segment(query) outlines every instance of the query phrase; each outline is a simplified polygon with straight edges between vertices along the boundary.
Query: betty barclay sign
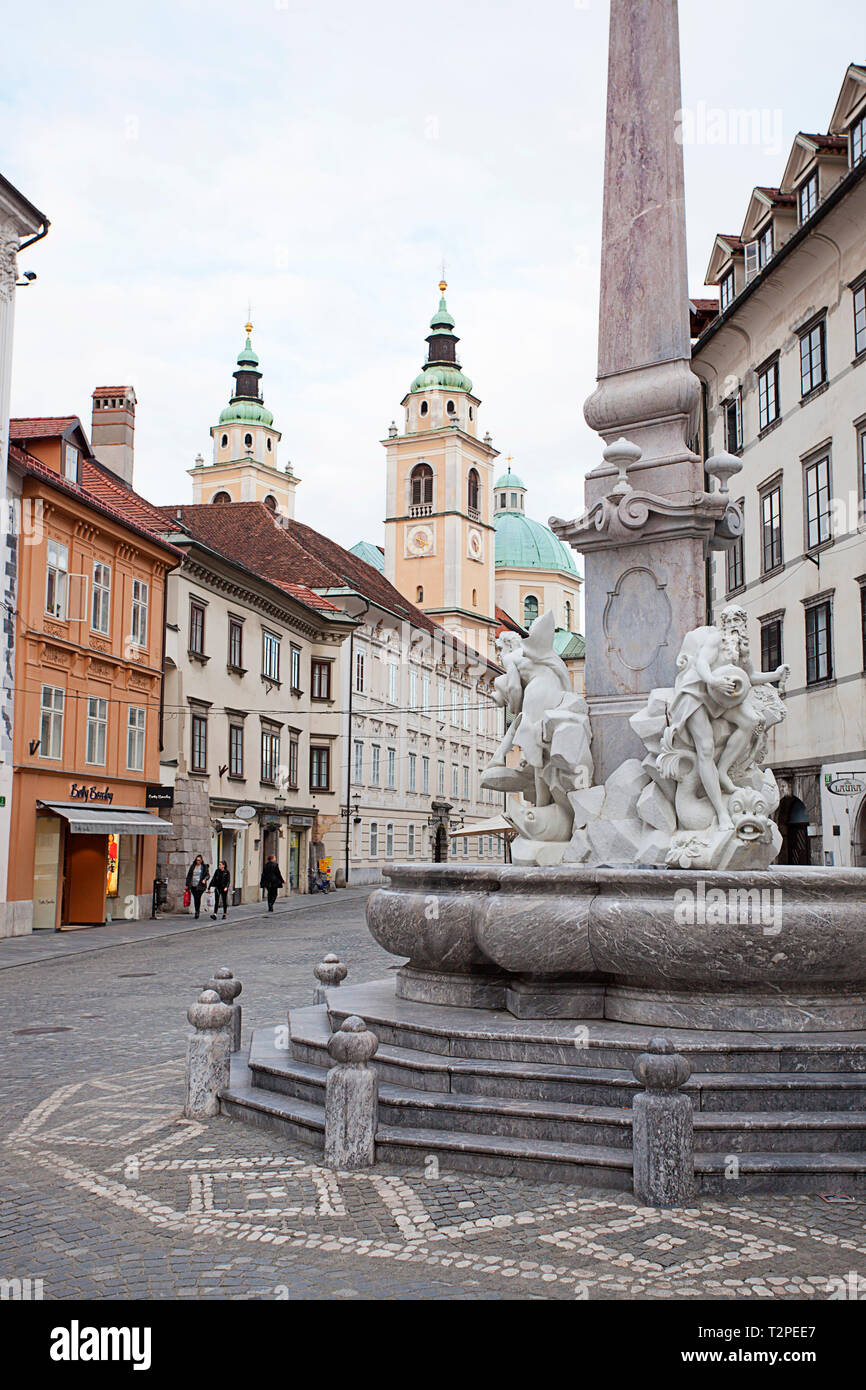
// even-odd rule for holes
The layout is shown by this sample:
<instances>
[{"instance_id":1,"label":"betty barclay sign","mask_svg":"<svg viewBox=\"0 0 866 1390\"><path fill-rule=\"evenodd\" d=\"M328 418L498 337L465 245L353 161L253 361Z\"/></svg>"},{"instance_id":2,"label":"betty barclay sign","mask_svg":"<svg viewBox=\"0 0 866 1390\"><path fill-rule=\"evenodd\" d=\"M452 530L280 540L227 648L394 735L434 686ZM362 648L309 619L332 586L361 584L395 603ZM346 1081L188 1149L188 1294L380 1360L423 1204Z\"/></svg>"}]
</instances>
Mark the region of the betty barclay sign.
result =
<instances>
[{"instance_id":1,"label":"betty barclay sign","mask_svg":"<svg viewBox=\"0 0 866 1390\"><path fill-rule=\"evenodd\" d=\"M69 795L71 800L78 800L90 802L98 802L110 805L113 801L114 794L109 787L101 787L73 782L70 787Z\"/></svg>"},{"instance_id":2,"label":"betty barclay sign","mask_svg":"<svg viewBox=\"0 0 866 1390\"><path fill-rule=\"evenodd\" d=\"M866 785L851 774L844 774L835 776L828 775L825 780L828 791L832 794L844 796L858 796L866 789Z\"/></svg>"}]
</instances>

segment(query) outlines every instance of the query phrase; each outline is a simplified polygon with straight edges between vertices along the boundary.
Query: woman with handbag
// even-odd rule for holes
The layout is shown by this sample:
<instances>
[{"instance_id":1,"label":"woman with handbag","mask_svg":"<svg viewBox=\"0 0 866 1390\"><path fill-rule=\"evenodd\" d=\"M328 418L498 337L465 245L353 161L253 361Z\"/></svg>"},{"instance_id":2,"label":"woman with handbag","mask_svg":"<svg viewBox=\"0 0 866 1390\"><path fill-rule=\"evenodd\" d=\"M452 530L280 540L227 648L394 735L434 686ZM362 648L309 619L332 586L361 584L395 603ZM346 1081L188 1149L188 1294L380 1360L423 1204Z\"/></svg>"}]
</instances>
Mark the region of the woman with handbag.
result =
<instances>
[{"instance_id":1,"label":"woman with handbag","mask_svg":"<svg viewBox=\"0 0 866 1390\"><path fill-rule=\"evenodd\" d=\"M216 920L219 908L222 902L222 916L225 921L227 914L227 897L231 879L226 860L222 859L210 882L210 886L214 893L213 910L211 914L212 920Z\"/></svg>"},{"instance_id":2,"label":"woman with handbag","mask_svg":"<svg viewBox=\"0 0 866 1390\"><path fill-rule=\"evenodd\" d=\"M195 858L187 873L186 880L186 888L190 895L195 907L195 918L199 919L201 899L208 886L209 878L209 867L199 853Z\"/></svg>"}]
</instances>

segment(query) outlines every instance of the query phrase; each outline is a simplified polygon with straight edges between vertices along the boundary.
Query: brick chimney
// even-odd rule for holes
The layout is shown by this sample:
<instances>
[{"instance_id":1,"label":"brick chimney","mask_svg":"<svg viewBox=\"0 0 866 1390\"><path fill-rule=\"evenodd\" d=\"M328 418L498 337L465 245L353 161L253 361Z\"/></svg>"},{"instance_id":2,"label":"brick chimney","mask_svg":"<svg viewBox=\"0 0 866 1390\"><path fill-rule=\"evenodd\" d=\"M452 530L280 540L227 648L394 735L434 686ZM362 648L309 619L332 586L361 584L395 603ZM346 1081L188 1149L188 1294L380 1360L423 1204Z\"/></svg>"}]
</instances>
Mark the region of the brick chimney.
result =
<instances>
[{"instance_id":1,"label":"brick chimney","mask_svg":"<svg viewBox=\"0 0 866 1390\"><path fill-rule=\"evenodd\" d=\"M131 488L133 481L134 451L134 431L136 398L133 386L102 386L95 389L92 396L91 446L96 459Z\"/></svg>"}]
</instances>

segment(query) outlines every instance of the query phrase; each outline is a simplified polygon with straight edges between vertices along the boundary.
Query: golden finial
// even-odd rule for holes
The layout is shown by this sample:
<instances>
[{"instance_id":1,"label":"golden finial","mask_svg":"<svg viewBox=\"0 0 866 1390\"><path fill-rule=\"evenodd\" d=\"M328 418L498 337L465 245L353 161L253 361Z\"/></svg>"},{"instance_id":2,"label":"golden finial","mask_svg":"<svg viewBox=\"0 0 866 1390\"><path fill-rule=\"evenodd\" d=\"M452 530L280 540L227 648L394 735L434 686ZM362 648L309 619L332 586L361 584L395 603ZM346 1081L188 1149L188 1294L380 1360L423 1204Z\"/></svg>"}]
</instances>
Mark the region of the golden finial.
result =
<instances>
[{"instance_id":1,"label":"golden finial","mask_svg":"<svg viewBox=\"0 0 866 1390\"><path fill-rule=\"evenodd\" d=\"M441 278L439 284L440 292L443 296L447 288L447 284L445 276L446 272L445 267L445 261L443 257L441 268Z\"/></svg>"},{"instance_id":2,"label":"golden finial","mask_svg":"<svg viewBox=\"0 0 866 1390\"><path fill-rule=\"evenodd\" d=\"M252 322L247 322L245 326L245 330L247 335L249 336L253 330L253 326Z\"/></svg>"}]
</instances>

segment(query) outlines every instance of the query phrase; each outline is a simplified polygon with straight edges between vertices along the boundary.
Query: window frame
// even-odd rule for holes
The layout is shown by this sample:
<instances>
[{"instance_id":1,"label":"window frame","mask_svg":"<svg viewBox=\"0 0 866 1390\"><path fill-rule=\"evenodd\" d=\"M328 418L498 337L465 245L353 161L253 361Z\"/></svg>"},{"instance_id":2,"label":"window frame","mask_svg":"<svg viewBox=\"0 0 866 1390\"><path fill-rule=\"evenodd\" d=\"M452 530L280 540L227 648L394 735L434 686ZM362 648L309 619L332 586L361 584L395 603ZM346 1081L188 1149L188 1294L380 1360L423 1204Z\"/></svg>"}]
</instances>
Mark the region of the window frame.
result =
<instances>
[{"instance_id":1,"label":"window frame","mask_svg":"<svg viewBox=\"0 0 866 1390\"><path fill-rule=\"evenodd\" d=\"M65 713L65 688L43 683L40 694L40 726L39 759L57 761L62 760ZM51 692L51 703L46 705L46 692ZM46 741L46 720L50 735ZM56 743L57 751L53 751Z\"/></svg>"},{"instance_id":2,"label":"window frame","mask_svg":"<svg viewBox=\"0 0 866 1390\"><path fill-rule=\"evenodd\" d=\"M245 778L244 766L245 758L245 727L242 722L230 721L228 728L228 775L232 778L240 780Z\"/></svg>"},{"instance_id":3,"label":"window frame","mask_svg":"<svg viewBox=\"0 0 866 1390\"><path fill-rule=\"evenodd\" d=\"M757 371L759 417L759 430L761 433L781 418L779 395L780 377L780 362L778 355Z\"/></svg>"},{"instance_id":4,"label":"window frame","mask_svg":"<svg viewBox=\"0 0 866 1390\"><path fill-rule=\"evenodd\" d=\"M69 546L63 542L48 536L46 552L46 575L44 609L45 614L59 621L68 621L69 569ZM54 579L55 604L51 607L49 600L52 590L52 575Z\"/></svg>"},{"instance_id":5,"label":"window frame","mask_svg":"<svg viewBox=\"0 0 866 1390\"><path fill-rule=\"evenodd\" d=\"M130 643L141 648L147 648L149 624L149 582L133 576L132 584L131 599Z\"/></svg>"},{"instance_id":6,"label":"window frame","mask_svg":"<svg viewBox=\"0 0 866 1390\"><path fill-rule=\"evenodd\" d=\"M206 619L206 604L196 597L190 596L189 606L188 650L191 655L202 657L206 656L205 645Z\"/></svg>"},{"instance_id":7,"label":"window frame","mask_svg":"<svg viewBox=\"0 0 866 1390\"><path fill-rule=\"evenodd\" d=\"M761 671L767 671L775 670L783 661L783 619L780 615L760 621L760 635ZM772 646L769 637L772 632L776 634L776 641Z\"/></svg>"},{"instance_id":8,"label":"window frame","mask_svg":"<svg viewBox=\"0 0 866 1390\"><path fill-rule=\"evenodd\" d=\"M826 341L826 314L822 313L820 317L810 322L799 334L801 400L806 400L816 391L828 381ZM816 342L819 374L815 373ZM808 372L805 366L808 358Z\"/></svg>"},{"instance_id":9,"label":"window frame","mask_svg":"<svg viewBox=\"0 0 866 1390\"><path fill-rule=\"evenodd\" d=\"M730 596L742 590L745 586L745 536L743 532L725 550L725 575L726 595ZM742 513L746 499L740 499L737 505Z\"/></svg>"},{"instance_id":10,"label":"window frame","mask_svg":"<svg viewBox=\"0 0 866 1390\"><path fill-rule=\"evenodd\" d=\"M92 590L90 610L90 630L100 635L106 636L110 635L111 616L112 567L103 560L94 558L92 564ZM107 583L103 580L106 573L108 577ZM97 577L101 571L103 578ZM97 615L97 606L101 610ZM102 621L98 622L98 616Z\"/></svg>"},{"instance_id":11,"label":"window frame","mask_svg":"<svg viewBox=\"0 0 866 1390\"><path fill-rule=\"evenodd\" d=\"M852 288L853 310L854 342L855 359L858 360L866 354L866 277L862 277L859 283L855 283Z\"/></svg>"},{"instance_id":12,"label":"window frame","mask_svg":"<svg viewBox=\"0 0 866 1390\"><path fill-rule=\"evenodd\" d=\"M127 717L127 733L126 766L129 771L143 772L145 767L146 747L147 707L138 705L129 705ZM133 762L132 757L133 743L140 749L140 762ZM141 716L140 721L136 716Z\"/></svg>"},{"instance_id":13,"label":"window frame","mask_svg":"<svg viewBox=\"0 0 866 1390\"><path fill-rule=\"evenodd\" d=\"M331 791L331 749L329 744L310 744L310 793L319 792L326 793ZM322 767L324 767L324 780L322 776Z\"/></svg>"},{"instance_id":14,"label":"window frame","mask_svg":"<svg viewBox=\"0 0 866 1390\"><path fill-rule=\"evenodd\" d=\"M779 477L776 481L760 490L759 495L761 539L761 575L768 575L783 566L782 482Z\"/></svg>"},{"instance_id":15,"label":"window frame","mask_svg":"<svg viewBox=\"0 0 866 1390\"><path fill-rule=\"evenodd\" d=\"M85 762L86 766L101 767L106 766L108 746L108 730L109 702L106 697L87 696L87 705L85 747ZM102 756L92 757L92 733L95 728L97 747L95 752L99 752L98 746L101 736Z\"/></svg>"},{"instance_id":16,"label":"window frame","mask_svg":"<svg viewBox=\"0 0 866 1390\"><path fill-rule=\"evenodd\" d=\"M281 644L282 640L281 635L263 627L262 631L261 674L263 679L275 685L280 685Z\"/></svg>"},{"instance_id":17,"label":"window frame","mask_svg":"<svg viewBox=\"0 0 866 1390\"><path fill-rule=\"evenodd\" d=\"M190 771L194 773L206 774L208 757L208 720L207 715L194 711L191 716L190 741Z\"/></svg>"},{"instance_id":18,"label":"window frame","mask_svg":"<svg viewBox=\"0 0 866 1390\"><path fill-rule=\"evenodd\" d=\"M819 201L819 176L816 168L798 187L797 192L798 225L803 226L812 216L817 209Z\"/></svg>"},{"instance_id":19,"label":"window frame","mask_svg":"<svg viewBox=\"0 0 866 1390\"><path fill-rule=\"evenodd\" d=\"M314 656L311 660L311 700L326 702L331 701L332 667L332 661Z\"/></svg>"},{"instance_id":20,"label":"window frame","mask_svg":"<svg viewBox=\"0 0 866 1390\"><path fill-rule=\"evenodd\" d=\"M263 725L260 731L260 782L264 785L276 785L280 764L280 730L268 725Z\"/></svg>"},{"instance_id":21,"label":"window frame","mask_svg":"<svg viewBox=\"0 0 866 1390\"><path fill-rule=\"evenodd\" d=\"M833 611L832 596L808 604L805 608L806 686L825 684L834 680L833 640ZM823 652L816 651L816 640L818 636L817 621L821 614L825 615L826 621L823 629L825 644ZM822 656L826 664L826 669L822 672L820 664Z\"/></svg>"},{"instance_id":22,"label":"window frame","mask_svg":"<svg viewBox=\"0 0 866 1390\"><path fill-rule=\"evenodd\" d=\"M734 288L735 286L735 275L733 267L719 280L720 308L720 312L724 312L734 300L735 296Z\"/></svg>"},{"instance_id":23,"label":"window frame","mask_svg":"<svg viewBox=\"0 0 866 1390\"><path fill-rule=\"evenodd\" d=\"M243 633L244 625L243 620L230 614L228 621L228 665L230 671L243 672Z\"/></svg>"},{"instance_id":24,"label":"window frame","mask_svg":"<svg viewBox=\"0 0 866 1390\"><path fill-rule=\"evenodd\" d=\"M803 493L804 545L806 553L812 553L833 542L832 488L832 471L830 450L826 450L804 461L803 470ZM824 487L818 482L810 493L810 475L816 474L823 466L826 476ZM818 509L813 517L810 504L813 496L818 504ZM826 510L821 513L820 504L822 493L826 495ZM826 535L821 535L822 520L826 520ZM817 529L817 538L812 540L813 523Z\"/></svg>"}]
</instances>

